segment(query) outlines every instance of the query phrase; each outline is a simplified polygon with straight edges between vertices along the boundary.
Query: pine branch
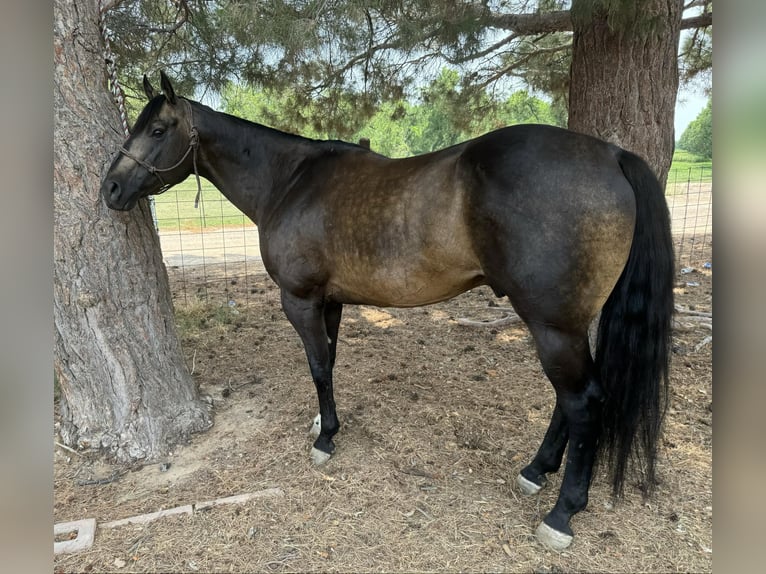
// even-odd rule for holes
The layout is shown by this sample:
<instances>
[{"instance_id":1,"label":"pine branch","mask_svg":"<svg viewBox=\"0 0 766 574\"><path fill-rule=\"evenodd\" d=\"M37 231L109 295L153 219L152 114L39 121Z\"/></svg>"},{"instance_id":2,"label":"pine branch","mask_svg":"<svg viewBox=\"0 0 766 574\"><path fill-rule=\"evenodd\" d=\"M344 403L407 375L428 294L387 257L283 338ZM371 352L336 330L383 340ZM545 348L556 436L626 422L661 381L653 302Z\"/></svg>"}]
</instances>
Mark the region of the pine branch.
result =
<instances>
[{"instance_id":1,"label":"pine branch","mask_svg":"<svg viewBox=\"0 0 766 574\"><path fill-rule=\"evenodd\" d=\"M681 30L685 29L702 28L707 27L712 25L713 17L712 12L708 12L700 15L682 20L681 25Z\"/></svg>"},{"instance_id":2,"label":"pine branch","mask_svg":"<svg viewBox=\"0 0 766 574\"><path fill-rule=\"evenodd\" d=\"M490 14L487 21L490 26L512 31L517 34L522 35L532 35L557 32L572 31L572 23L569 9L563 11L546 12L523 14Z\"/></svg>"},{"instance_id":3,"label":"pine branch","mask_svg":"<svg viewBox=\"0 0 766 574\"><path fill-rule=\"evenodd\" d=\"M190 10L186 0L172 0L172 3L177 6L177 11L174 24L168 27L163 26L161 27L146 27L147 32L166 34L172 34L182 27L189 19L190 15Z\"/></svg>"},{"instance_id":4,"label":"pine branch","mask_svg":"<svg viewBox=\"0 0 766 574\"><path fill-rule=\"evenodd\" d=\"M482 82L476 84L476 88L483 89L504 76L509 74L514 70L520 68L531 59L543 53L554 53L571 48L569 43L545 48L536 48L535 51L520 56L514 59L506 66L498 70Z\"/></svg>"},{"instance_id":5,"label":"pine branch","mask_svg":"<svg viewBox=\"0 0 766 574\"><path fill-rule=\"evenodd\" d=\"M490 54L498 49L515 40L518 39L519 35L514 33L505 37L499 41L485 49L479 52L473 53L457 58L451 58L445 55L444 57L447 62L454 65L463 64L463 63L476 60Z\"/></svg>"},{"instance_id":6,"label":"pine branch","mask_svg":"<svg viewBox=\"0 0 766 574\"><path fill-rule=\"evenodd\" d=\"M523 14L499 14L491 13L487 19L488 25L493 27L511 31L519 35L531 35L545 33L573 31L570 10L560 11ZM712 12L706 12L697 16L683 19L681 23L681 29L703 28L712 25ZM690 6L706 6L707 2L692 2Z\"/></svg>"}]
</instances>

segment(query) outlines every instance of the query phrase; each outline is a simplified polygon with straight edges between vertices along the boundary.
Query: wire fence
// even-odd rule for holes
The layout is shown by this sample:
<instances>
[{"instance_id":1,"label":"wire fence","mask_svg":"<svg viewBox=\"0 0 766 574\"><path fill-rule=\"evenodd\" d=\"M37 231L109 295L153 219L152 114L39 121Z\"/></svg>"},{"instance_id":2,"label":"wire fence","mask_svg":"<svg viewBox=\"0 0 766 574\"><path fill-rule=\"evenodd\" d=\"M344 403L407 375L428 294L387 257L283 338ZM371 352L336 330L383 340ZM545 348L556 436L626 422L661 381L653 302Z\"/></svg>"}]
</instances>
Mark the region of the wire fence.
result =
<instances>
[{"instance_id":1,"label":"wire fence","mask_svg":"<svg viewBox=\"0 0 766 574\"><path fill-rule=\"evenodd\" d=\"M198 210L194 206L196 184L193 177L155 198L154 211L164 259L171 281L174 303L185 306L200 303L226 304L233 307L247 305L262 289L264 279L267 275L261 259L257 227L208 182L203 180L202 193ZM712 260L712 166L695 166L684 169L671 171L666 190L666 197L670 213L678 267L701 267Z\"/></svg>"},{"instance_id":2,"label":"wire fence","mask_svg":"<svg viewBox=\"0 0 766 574\"><path fill-rule=\"evenodd\" d=\"M207 181L203 179L199 207L195 209L196 183L192 177L155 198L154 206L155 225L159 234L163 257L170 278L173 297L176 304L188 305L200 302L221 302L231 306L246 305L255 291L257 281L267 275L262 263L256 226Z\"/></svg>"},{"instance_id":3,"label":"wire fence","mask_svg":"<svg viewBox=\"0 0 766 574\"><path fill-rule=\"evenodd\" d=\"M705 165L673 170L670 172L666 189L666 198L671 216L671 225L675 243L677 265L681 267L696 266L712 263L712 189L713 183L711 166Z\"/></svg>"}]
</instances>

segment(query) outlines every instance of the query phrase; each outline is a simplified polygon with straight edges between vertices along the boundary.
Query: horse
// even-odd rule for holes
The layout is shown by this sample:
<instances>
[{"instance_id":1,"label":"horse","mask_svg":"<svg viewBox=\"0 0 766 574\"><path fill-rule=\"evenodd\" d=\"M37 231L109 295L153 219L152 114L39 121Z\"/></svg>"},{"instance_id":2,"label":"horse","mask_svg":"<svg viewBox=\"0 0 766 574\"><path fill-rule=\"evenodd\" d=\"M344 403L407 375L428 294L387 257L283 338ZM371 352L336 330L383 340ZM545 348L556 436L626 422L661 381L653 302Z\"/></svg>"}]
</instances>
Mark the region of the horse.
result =
<instances>
[{"instance_id":1,"label":"horse","mask_svg":"<svg viewBox=\"0 0 766 574\"><path fill-rule=\"evenodd\" d=\"M100 192L109 209L130 211L141 198L160 193L194 173L205 178L257 225L263 265L280 290L282 309L302 341L320 405L311 457L316 465L325 463L335 451L334 438L340 427L333 392L333 372L343 305L414 307L441 302L480 285L488 285L498 297L506 297L528 328L544 372L555 390L556 402L547 431L535 456L517 475L517 486L525 495L537 494L561 466L567 444L566 463L557 500L535 531L539 542L557 551L569 547L574 537L570 519L586 507L595 462L607 463L614 496L622 494L627 470L641 472L645 496L655 484L657 449L668 399L674 263L668 208L659 182L644 160L629 151L590 136L552 126L516 124L435 152L399 159L388 158L357 144L309 139L250 122L177 95L163 71L159 94L144 75L147 103L103 179ZM599 321L592 350L589 327Z\"/></svg>"}]
</instances>

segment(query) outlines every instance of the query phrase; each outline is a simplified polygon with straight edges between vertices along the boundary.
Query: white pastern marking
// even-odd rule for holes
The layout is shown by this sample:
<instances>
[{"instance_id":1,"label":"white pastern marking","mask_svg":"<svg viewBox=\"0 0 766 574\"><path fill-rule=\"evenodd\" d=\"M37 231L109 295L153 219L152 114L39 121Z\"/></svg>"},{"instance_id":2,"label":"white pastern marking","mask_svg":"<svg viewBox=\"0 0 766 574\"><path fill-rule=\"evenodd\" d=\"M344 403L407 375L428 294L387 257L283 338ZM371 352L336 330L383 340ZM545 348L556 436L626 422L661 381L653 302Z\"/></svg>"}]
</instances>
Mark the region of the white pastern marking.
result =
<instances>
[{"instance_id":1,"label":"white pastern marking","mask_svg":"<svg viewBox=\"0 0 766 574\"><path fill-rule=\"evenodd\" d=\"M312 425L309 431L313 436L319 436L321 429L321 415L317 414L313 420Z\"/></svg>"}]
</instances>

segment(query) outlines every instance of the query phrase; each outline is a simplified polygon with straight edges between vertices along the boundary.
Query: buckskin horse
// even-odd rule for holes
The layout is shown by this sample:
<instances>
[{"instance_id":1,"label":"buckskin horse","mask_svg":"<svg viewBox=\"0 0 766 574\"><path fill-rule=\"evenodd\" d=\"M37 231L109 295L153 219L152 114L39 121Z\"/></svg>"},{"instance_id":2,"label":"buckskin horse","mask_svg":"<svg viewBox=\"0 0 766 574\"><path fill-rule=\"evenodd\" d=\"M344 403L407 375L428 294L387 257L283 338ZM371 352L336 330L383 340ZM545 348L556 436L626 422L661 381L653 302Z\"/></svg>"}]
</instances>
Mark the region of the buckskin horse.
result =
<instances>
[{"instance_id":1,"label":"buckskin horse","mask_svg":"<svg viewBox=\"0 0 766 574\"><path fill-rule=\"evenodd\" d=\"M394 160L360 146L338 141L319 141L288 134L229 115L177 95L164 72L159 95L144 76L144 89L149 100L102 181L101 194L110 209L131 210L141 198L160 193L193 173L203 176L257 225L264 267L280 289L283 310L302 340L319 400L318 434L310 454L315 464L325 463L335 451L333 439L339 429L332 379L343 304L412 307L440 302L483 284L508 299L531 333L543 370L555 389L556 401L549 426L536 455L517 477L517 486L527 495L544 488L547 474L559 470L568 443L565 468L557 502L535 531L540 542L559 551L572 543L571 517L586 506L595 461L606 461L615 495L622 492L627 469L642 471L645 492L654 485L657 444L667 404L673 290L673 252L668 211L661 186L645 162L634 154L593 137L550 126L517 124L436 152ZM595 348L591 351L587 329L600 312Z\"/></svg>"}]
</instances>

